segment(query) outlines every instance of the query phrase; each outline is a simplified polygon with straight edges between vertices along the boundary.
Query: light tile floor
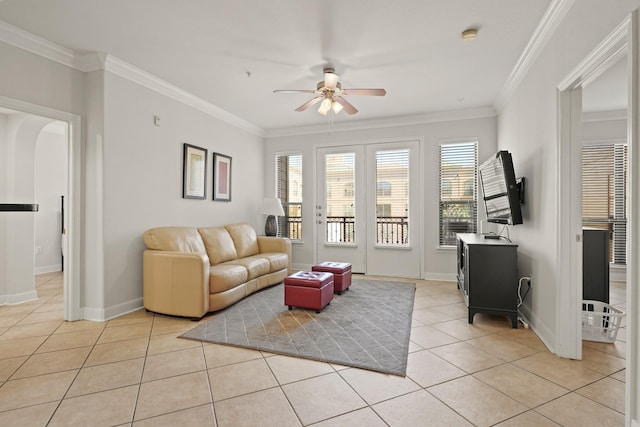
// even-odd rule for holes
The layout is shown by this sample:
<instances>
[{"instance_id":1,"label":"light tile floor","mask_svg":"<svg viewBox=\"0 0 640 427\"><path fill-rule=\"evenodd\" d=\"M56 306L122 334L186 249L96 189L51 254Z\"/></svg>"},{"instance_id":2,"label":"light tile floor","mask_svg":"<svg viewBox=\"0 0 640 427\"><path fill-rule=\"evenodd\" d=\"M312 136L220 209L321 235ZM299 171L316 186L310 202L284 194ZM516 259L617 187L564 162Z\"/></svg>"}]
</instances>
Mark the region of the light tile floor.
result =
<instances>
[{"instance_id":1,"label":"light tile floor","mask_svg":"<svg viewBox=\"0 0 640 427\"><path fill-rule=\"evenodd\" d=\"M564 360L550 353L530 329L512 329L507 318L477 314L472 325L467 324L467 313L456 285L448 282L418 281L406 378L256 351L179 339L178 335L196 326L192 321L147 313L143 309L104 323L62 321L62 274L58 273L36 276L39 300L19 305L0 307L0 426L161 426L204 425L231 426L473 426L582 426L587 425L622 426L624 422L625 331L623 327L615 344L583 342L584 361ZM624 307L624 284L611 283L611 302Z\"/></svg>"}]
</instances>

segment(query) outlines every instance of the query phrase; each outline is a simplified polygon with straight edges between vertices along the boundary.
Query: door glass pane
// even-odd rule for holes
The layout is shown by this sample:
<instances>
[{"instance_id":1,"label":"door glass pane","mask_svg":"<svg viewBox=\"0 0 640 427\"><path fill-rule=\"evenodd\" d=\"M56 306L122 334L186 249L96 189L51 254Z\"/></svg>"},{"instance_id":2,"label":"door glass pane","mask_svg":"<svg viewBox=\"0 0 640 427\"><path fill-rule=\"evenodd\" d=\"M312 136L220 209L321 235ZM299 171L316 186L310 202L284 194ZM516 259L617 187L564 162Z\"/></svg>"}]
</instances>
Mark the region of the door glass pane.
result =
<instances>
[{"instance_id":1,"label":"door glass pane","mask_svg":"<svg viewBox=\"0 0 640 427\"><path fill-rule=\"evenodd\" d=\"M382 245L405 246L409 244L409 220L408 216L409 196L409 150L376 151L376 158L376 243Z\"/></svg>"},{"instance_id":2,"label":"door glass pane","mask_svg":"<svg viewBox=\"0 0 640 427\"><path fill-rule=\"evenodd\" d=\"M325 202L326 212L325 243L355 243L355 220L356 216L355 195L355 153L338 153L336 154L326 154L325 159L325 189L326 198Z\"/></svg>"},{"instance_id":3,"label":"door glass pane","mask_svg":"<svg viewBox=\"0 0 640 427\"><path fill-rule=\"evenodd\" d=\"M285 214L286 215L277 217L278 223L278 234L282 237L287 237L293 240L302 240L302 155L296 154L294 155L282 155L276 157L276 175L277 196L281 201Z\"/></svg>"}]
</instances>

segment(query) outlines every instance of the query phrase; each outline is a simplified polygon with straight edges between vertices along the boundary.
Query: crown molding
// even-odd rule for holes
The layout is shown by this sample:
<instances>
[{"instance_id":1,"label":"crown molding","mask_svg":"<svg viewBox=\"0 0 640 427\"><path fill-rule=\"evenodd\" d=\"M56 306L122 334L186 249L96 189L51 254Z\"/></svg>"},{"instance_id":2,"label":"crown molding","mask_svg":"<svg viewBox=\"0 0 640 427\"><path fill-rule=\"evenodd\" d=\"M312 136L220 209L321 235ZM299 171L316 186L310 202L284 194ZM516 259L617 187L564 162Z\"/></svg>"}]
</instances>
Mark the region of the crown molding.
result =
<instances>
[{"instance_id":1,"label":"crown molding","mask_svg":"<svg viewBox=\"0 0 640 427\"><path fill-rule=\"evenodd\" d=\"M330 129L330 133L365 130L405 126L420 125L424 124L494 117L496 116L496 112L494 108L490 106L470 109L466 109L446 111L414 115L355 121L351 122L334 123ZM264 132L264 138L270 138L327 133L327 125L314 125L304 127L271 129Z\"/></svg>"},{"instance_id":2,"label":"crown molding","mask_svg":"<svg viewBox=\"0 0 640 427\"><path fill-rule=\"evenodd\" d=\"M217 106L155 76L121 60L113 56L98 52L86 54L80 54L0 20L0 41L30 52L42 57L79 71L86 72L105 70L127 79L168 97L197 109L226 123L263 138L264 134L263 129L247 121L224 110Z\"/></svg>"},{"instance_id":3,"label":"crown molding","mask_svg":"<svg viewBox=\"0 0 640 427\"><path fill-rule=\"evenodd\" d=\"M263 137L265 133L263 129L208 102L188 92L149 73L119 59L110 55L105 55L104 69L110 72L161 94L199 110L231 125L239 128L258 136Z\"/></svg>"},{"instance_id":4,"label":"crown molding","mask_svg":"<svg viewBox=\"0 0 640 427\"><path fill-rule=\"evenodd\" d=\"M520 57L519 58L501 90L494 101L494 107L496 111L500 112L508 100L509 100L540 53L560 24L573 4L575 0L553 0L550 4Z\"/></svg>"},{"instance_id":5,"label":"crown molding","mask_svg":"<svg viewBox=\"0 0 640 427\"><path fill-rule=\"evenodd\" d=\"M558 86L558 89L562 91L574 88L578 86L585 86L596 79L616 62L627 54L631 24L631 17L627 16L605 39L578 64Z\"/></svg>"},{"instance_id":6,"label":"crown molding","mask_svg":"<svg viewBox=\"0 0 640 427\"><path fill-rule=\"evenodd\" d=\"M583 112L582 117L582 122L598 122L605 121L624 120L628 120L628 113L627 109L618 109L620 110L599 111L587 112Z\"/></svg>"},{"instance_id":7,"label":"crown molding","mask_svg":"<svg viewBox=\"0 0 640 427\"><path fill-rule=\"evenodd\" d=\"M0 40L8 44L30 52L40 56L67 66L76 69L75 62L76 55L74 51L51 42L43 38L11 25L3 21L0 21Z\"/></svg>"}]
</instances>

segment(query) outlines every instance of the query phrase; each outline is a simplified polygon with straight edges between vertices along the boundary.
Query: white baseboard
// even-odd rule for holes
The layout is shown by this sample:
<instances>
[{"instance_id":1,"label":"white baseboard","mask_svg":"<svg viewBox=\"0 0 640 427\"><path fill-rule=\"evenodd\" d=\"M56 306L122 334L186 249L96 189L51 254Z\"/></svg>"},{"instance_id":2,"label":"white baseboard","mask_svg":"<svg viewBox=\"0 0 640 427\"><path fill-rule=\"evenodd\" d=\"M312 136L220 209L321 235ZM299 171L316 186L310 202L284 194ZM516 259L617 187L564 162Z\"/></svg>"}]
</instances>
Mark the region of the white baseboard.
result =
<instances>
[{"instance_id":1,"label":"white baseboard","mask_svg":"<svg viewBox=\"0 0 640 427\"><path fill-rule=\"evenodd\" d=\"M37 292L34 290L25 292L19 294L1 295L0 298L0 306L5 305L15 305L31 301L38 299Z\"/></svg>"},{"instance_id":2,"label":"white baseboard","mask_svg":"<svg viewBox=\"0 0 640 427\"><path fill-rule=\"evenodd\" d=\"M518 309L518 315L524 319L527 323L532 331L536 334L547 348L550 351L555 354L554 346L551 345L553 335L552 335L550 330L529 310L527 306L523 305Z\"/></svg>"},{"instance_id":3,"label":"white baseboard","mask_svg":"<svg viewBox=\"0 0 640 427\"><path fill-rule=\"evenodd\" d=\"M83 320L93 321L97 322L101 322L105 321L104 309L93 308L85 307L81 307L81 314L80 318Z\"/></svg>"},{"instance_id":4,"label":"white baseboard","mask_svg":"<svg viewBox=\"0 0 640 427\"><path fill-rule=\"evenodd\" d=\"M454 273L441 273L425 272L423 275L424 280L443 281L456 282L457 280L457 275Z\"/></svg>"},{"instance_id":5,"label":"white baseboard","mask_svg":"<svg viewBox=\"0 0 640 427\"><path fill-rule=\"evenodd\" d=\"M104 309L92 308L85 307L81 309L82 313L82 319L92 321L100 322L110 320L126 314L143 308L143 299L141 297L133 300Z\"/></svg>"},{"instance_id":6,"label":"white baseboard","mask_svg":"<svg viewBox=\"0 0 640 427\"><path fill-rule=\"evenodd\" d=\"M63 269L62 268L61 264L55 264L57 265L40 266L35 268L35 273L36 275L54 272L59 272Z\"/></svg>"},{"instance_id":7,"label":"white baseboard","mask_svg":"<svg viewBox=\"0 0 640 427\"><path fill-rule=\"evenodd\" d=\"M105 320L109 320L129 313L143 308L143 299L144 298L140 297L115 306L110 307L105 310Z\"/></svg>"}]
</instances>

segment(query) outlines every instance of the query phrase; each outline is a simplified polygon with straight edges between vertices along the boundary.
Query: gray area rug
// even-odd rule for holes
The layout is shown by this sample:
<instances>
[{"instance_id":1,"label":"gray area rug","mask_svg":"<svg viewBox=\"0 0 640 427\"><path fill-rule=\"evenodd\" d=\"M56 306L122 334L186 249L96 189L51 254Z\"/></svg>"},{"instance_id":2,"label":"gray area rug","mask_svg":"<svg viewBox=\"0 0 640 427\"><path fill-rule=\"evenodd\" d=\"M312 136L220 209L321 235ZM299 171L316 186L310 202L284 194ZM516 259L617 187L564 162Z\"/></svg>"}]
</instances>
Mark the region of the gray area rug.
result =
<instances>
[{"instance_id":1,"label":"gray area rug","mask_svg":"<svg viewBox=\"0 0 640 427\"><path fill-rule=\"evenodd\" d=\"M253 349L333 363L403 376L406 370L415 287L413 283L370 280L354 278L351 287L340 295L334 295L333 301L318 314L313 310L297 309L289 310L284 304L284 285L280 284L260 291L213 315L209 320L179 337Z\"/></svg>"}]
</instances>

